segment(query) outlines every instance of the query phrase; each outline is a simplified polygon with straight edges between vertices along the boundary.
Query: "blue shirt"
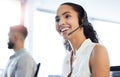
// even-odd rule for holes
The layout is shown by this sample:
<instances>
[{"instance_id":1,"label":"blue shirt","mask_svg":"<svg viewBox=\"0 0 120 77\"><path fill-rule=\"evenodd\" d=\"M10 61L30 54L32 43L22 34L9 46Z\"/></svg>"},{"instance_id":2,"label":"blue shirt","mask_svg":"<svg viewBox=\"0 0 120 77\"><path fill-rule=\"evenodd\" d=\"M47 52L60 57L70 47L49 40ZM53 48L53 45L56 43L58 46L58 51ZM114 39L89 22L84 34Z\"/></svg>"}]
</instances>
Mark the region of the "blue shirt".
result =
<instances>
[{"instance_id":1,"label":"blue shirt","mask_svg":"<svg viewBox=\"0 0 120 77\"><path fill-rule=\"evenodd\" d=\"M37 65L31 55L29 55L25 49L21 49L18 51L16 51L16 53L10 57L10 59L8 63L8 66L7 66L4 74L3 77L34 77L34 75L36 71Z\"/></svg>"}]
</instances>

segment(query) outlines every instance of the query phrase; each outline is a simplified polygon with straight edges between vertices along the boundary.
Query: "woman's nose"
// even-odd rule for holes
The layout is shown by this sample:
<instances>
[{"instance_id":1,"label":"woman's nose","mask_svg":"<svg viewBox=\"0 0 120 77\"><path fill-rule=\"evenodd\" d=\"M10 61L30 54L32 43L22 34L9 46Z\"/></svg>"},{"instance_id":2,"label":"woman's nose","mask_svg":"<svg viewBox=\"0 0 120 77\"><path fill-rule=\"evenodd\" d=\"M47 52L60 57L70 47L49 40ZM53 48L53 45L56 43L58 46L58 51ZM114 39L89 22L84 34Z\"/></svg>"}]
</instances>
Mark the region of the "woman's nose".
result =
<instances>
[{"instance_id":1,"label":"woman's nose","mask_svg":"<svg viewBox=\"0 0 120 77\"><path fill-rule=\"evenodd\" d=\"M60 19L59 24L60 25L64 25L65 24L65 20L64 19Z\"/></svg>"}]
</instances>

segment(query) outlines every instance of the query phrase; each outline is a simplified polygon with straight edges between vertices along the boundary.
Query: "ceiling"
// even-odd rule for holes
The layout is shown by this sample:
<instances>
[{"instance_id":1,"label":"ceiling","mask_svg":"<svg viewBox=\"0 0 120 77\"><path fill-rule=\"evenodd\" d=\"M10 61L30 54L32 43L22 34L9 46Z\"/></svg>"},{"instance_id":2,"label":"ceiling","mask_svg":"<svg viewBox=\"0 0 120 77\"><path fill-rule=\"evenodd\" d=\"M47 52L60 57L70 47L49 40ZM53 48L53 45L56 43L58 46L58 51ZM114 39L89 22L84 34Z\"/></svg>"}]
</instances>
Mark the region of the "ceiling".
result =
<instances>
[{"instance_id":1,"label":"ceiling","mask_svg":"<svg viewBox=\"0 0 120 77\"><path fill-rule=\"evenodd\" d=\"M120 24L120 0L38 0L37 4L37 8L40 10L50 12L55 13L55 12L60 4L64 2L72 2L82 5L85 9L87 11L88 17L94 18L100 20L108 21L118 23Z\"/></svg>"}]
</instances>

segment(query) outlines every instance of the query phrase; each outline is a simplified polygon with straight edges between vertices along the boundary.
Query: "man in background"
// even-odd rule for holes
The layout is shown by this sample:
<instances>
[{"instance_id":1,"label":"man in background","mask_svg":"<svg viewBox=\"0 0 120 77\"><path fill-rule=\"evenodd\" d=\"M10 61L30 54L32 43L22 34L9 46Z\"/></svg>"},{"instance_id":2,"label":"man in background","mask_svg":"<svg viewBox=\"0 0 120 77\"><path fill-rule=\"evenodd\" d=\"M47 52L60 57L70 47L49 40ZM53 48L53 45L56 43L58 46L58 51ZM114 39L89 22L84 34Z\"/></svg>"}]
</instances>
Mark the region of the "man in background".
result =
<instances>
[{"instance_id":1,"label":"man in background","mask_svg":"<svg viewBox=\"0 0 120 77\"><path fill-rule=\"evenodd\" d=\"M28 33L27 30L27 28L23 25L16 25L11 27L10 26L10 30L8 35L9 37L8 47L9 49L13 49L15 53L15 55L14 53L11 57L10 55L10 59L7 66L5 70L5 72L3 76L4 77L34 77L35 71L36 73L37 65L31 55L29 54L28 53L24 47L24 43Z\"/></svg>"}]
</instances>

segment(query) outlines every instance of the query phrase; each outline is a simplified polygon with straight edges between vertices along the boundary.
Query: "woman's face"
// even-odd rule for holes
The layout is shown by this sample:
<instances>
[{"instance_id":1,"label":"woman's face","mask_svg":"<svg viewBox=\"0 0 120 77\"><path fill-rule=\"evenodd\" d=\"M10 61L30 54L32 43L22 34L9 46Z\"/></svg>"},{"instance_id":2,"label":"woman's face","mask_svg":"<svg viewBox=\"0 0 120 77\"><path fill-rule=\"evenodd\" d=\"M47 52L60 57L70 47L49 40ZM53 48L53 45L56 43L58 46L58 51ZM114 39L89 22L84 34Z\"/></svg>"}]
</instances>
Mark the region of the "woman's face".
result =
<instances>
[{"instance_id":1,"label":"woman's face","mask_svg":"<svg viewBox=\"0 0 120 77\"><path fill-rule=\"evenodd\" d=\"M76 33L74 31L74 33L70 35L68 35L69 33L76 29L79 25L78 20L79 22L78 18L78 15L76 11L74 11L72 7L68 5L63 5L59 7L57 11L56 18L55 16L56 24L56 29L60 35L61 34L64 38L64 39L68 39L73 35Z\"/></svg>"}]
</instances>

